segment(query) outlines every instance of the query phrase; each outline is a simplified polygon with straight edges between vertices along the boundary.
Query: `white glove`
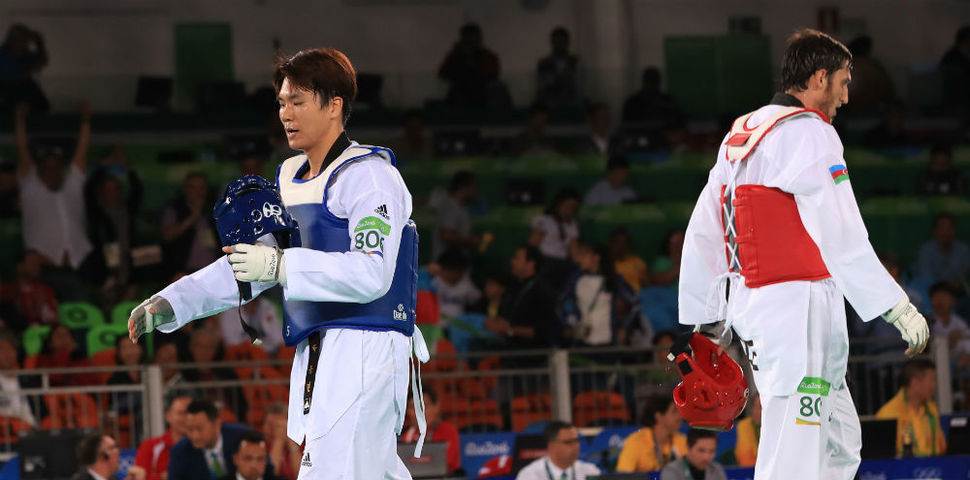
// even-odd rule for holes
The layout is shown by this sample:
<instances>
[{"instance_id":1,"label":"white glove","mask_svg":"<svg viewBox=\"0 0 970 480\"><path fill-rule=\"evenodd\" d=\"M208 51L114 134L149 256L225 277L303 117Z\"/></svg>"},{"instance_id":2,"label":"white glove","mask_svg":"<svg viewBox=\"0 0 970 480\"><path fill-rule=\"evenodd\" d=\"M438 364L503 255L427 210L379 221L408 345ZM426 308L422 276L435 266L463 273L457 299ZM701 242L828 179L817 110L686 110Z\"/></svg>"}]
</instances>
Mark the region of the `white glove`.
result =
<instances>
[{"instance_id":1,"label":"white glove","mask_svg":"<svg viewBox=\"0 0 970 480\"><path fill-rule=\"evenodd\" d=\"M919 313L914 305L905 297L895 306L889 311L883 315L884 320L895 326L901 333L902 339L908 343L908 348L905 353L910 356L915 355L923 351L929 338L929 333L928 326L924 317Z\"/></svg>"},{"instance_id":2,"label":"white glove","mask_svg":"<svg viewBox=\"0 0 970 480\"><path fill-rule=\"evenodd\" d=\"M144 301L136 307L130 314L128 325L129 337L133 343L137 343L138 338L153 331L158 326L176 321L173 309L170 303L163 297L155 296Z\"/></svg>"},{"instance_id":3,"label":"white glove","mask_svg":"<svg viewBox=\"0 0 970 480\"><path fill-rule=\"evenodd\" d=\"M243 282L278 282L285 286L285 273L283 251L276 247L258 243L254 245L248 244L237 244L230 247L231 251L228 260L237 280Z\"/></svg>"}]
</instances>

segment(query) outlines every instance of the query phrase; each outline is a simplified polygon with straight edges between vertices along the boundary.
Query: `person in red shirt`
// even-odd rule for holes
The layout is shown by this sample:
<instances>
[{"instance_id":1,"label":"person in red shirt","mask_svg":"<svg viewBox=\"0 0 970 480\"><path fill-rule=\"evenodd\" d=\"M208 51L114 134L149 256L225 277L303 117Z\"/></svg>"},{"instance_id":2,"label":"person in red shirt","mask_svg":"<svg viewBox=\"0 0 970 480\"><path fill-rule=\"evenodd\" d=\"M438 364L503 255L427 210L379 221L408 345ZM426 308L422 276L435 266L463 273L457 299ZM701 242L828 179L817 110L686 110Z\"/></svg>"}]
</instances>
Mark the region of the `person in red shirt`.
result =
<instances>
[{"instance_id":1,"label":"person in red shirt","mask_svg":"<svg viewBox=\"0 0 970 480\"><path fill-rule=\"evenodd\" d=\"M458 431L455 426L448 422L441 420L439 398L437 392L429 386L424 386L423 390L427 425L427 441L436 442L446 442L447 469L451 476L465 476L461 465L460 440ZM407 400L406 427L401 436L401 443L415 443L419 437L419 433L412 400Z\"/></svg>"},{"instance_id":2,"label":"person in red shirt","mask_svg":"<svg viewBox=\"0 0 970 480\"><path fill-rule=\"evenodd\" d=\"M29 327L39 325L54 325L58 323L58 305L53 289L40 280L41 272L46 258L35 251L29 250L20 255L17 267L16 282L5 284L0 289L0 301L15 313L16 318L8 319L8 327L19 332Z\"/></svg>"},{"instance_id":3,"label":"person in red shirt","mask_svg":"<svg viewBox=\"0 0 970 480\"><path fill-rule=\"evenodd\" d=\"M165 418L168 428L161 436L150 438L143 442L136 452L134 465L144 470L146 474L146 480L166 480L169 461L169 452L172 446L186 435L185 425L186 409L193 398L186 392L180 392L176 391L168 398L165 413Z\"/></svg>"}]
</instances>

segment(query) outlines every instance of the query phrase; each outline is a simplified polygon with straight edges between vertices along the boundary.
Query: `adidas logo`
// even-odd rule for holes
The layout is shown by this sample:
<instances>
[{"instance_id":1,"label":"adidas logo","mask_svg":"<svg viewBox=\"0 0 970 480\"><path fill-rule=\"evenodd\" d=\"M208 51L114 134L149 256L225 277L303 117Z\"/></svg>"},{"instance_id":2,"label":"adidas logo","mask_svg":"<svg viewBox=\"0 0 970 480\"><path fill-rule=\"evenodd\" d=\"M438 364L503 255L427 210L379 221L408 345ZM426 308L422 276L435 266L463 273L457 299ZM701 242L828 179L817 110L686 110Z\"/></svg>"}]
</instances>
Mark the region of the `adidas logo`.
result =
<instances>
[{"instance_id":1,"label":"adidas logo","mask_svg":"<svg viewBox=\"0 0 970 480\"><path fill-rule=\"evenodd\" d=\"M389 216L387 210L386 204L382 204L382 205L375 209L375 212L386 220L389 220Z\"/></svg>"},{"instance_id":2,"label":"adidas logo","mask_svg":"<svg viewBox=\"0 0 970 480\"><path fill-rule=\"evenodd\" d=\"M310 459L310 455L309 452L306 452L301 463L302 466L308 467L312 467L312 463Z\"/></svg>"}]
</instances>

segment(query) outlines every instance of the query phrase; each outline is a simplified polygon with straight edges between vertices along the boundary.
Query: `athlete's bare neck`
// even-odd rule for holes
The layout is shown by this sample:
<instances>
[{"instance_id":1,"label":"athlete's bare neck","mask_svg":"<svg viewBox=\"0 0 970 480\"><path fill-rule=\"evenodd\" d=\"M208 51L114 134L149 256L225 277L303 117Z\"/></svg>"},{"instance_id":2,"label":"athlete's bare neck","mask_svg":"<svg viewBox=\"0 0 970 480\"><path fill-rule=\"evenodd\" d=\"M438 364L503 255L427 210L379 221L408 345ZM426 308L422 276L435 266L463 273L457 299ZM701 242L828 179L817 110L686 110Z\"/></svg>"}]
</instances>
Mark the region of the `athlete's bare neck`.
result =
<instances>
[{"instance_id":1,"label":"athlete's bare neck","mask_svg":"<svg viewBox=\"0 0 970 480\"><path fill-rule=\"evenodd\" d=\"M322 169L326 168L325 161L327 155L339 136L343 133L343 127L338 128L333 128L329 131L325 133L323 138L317 143L305 151L308 160L309 168L303 179L307 179L312 178L318 175Z\"/></svg>"},{"instance_id":2,"label":"athlete's bare neck","mask_svg":"<svg viewBox=\"0 0 970 480\"><path fill-rule=\"evenodd\" d=\"M809 90L800 90L790 89L784 92L794 97L802 103L804 107L818 110L815 100L814 102Z\"/></svg>"}]
</instances>

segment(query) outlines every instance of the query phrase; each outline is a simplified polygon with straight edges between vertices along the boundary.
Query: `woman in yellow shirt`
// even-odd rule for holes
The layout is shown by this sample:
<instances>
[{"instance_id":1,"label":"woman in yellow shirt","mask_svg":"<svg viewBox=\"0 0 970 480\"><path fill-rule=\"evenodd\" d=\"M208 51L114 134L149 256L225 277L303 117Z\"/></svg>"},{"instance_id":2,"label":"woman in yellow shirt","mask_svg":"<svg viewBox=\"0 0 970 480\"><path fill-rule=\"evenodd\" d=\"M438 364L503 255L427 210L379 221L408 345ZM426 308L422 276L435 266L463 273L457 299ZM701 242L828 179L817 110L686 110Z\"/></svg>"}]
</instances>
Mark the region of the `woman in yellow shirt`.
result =
<instances>
[{"instance_id":1,"label":"woman in yellow shirt","mask_svg":"<svg viewBox=\"0 0 970 480\"><path fill-rule=\"evenodd\" d=\"M682 422L671 395L649 397L643 415L645 427L630 435L624 442L616 468L617 472L639 472L659 470L671 461L681 457L687 452L686 436L677 432Z\"/></svg>"}]
</instances>

